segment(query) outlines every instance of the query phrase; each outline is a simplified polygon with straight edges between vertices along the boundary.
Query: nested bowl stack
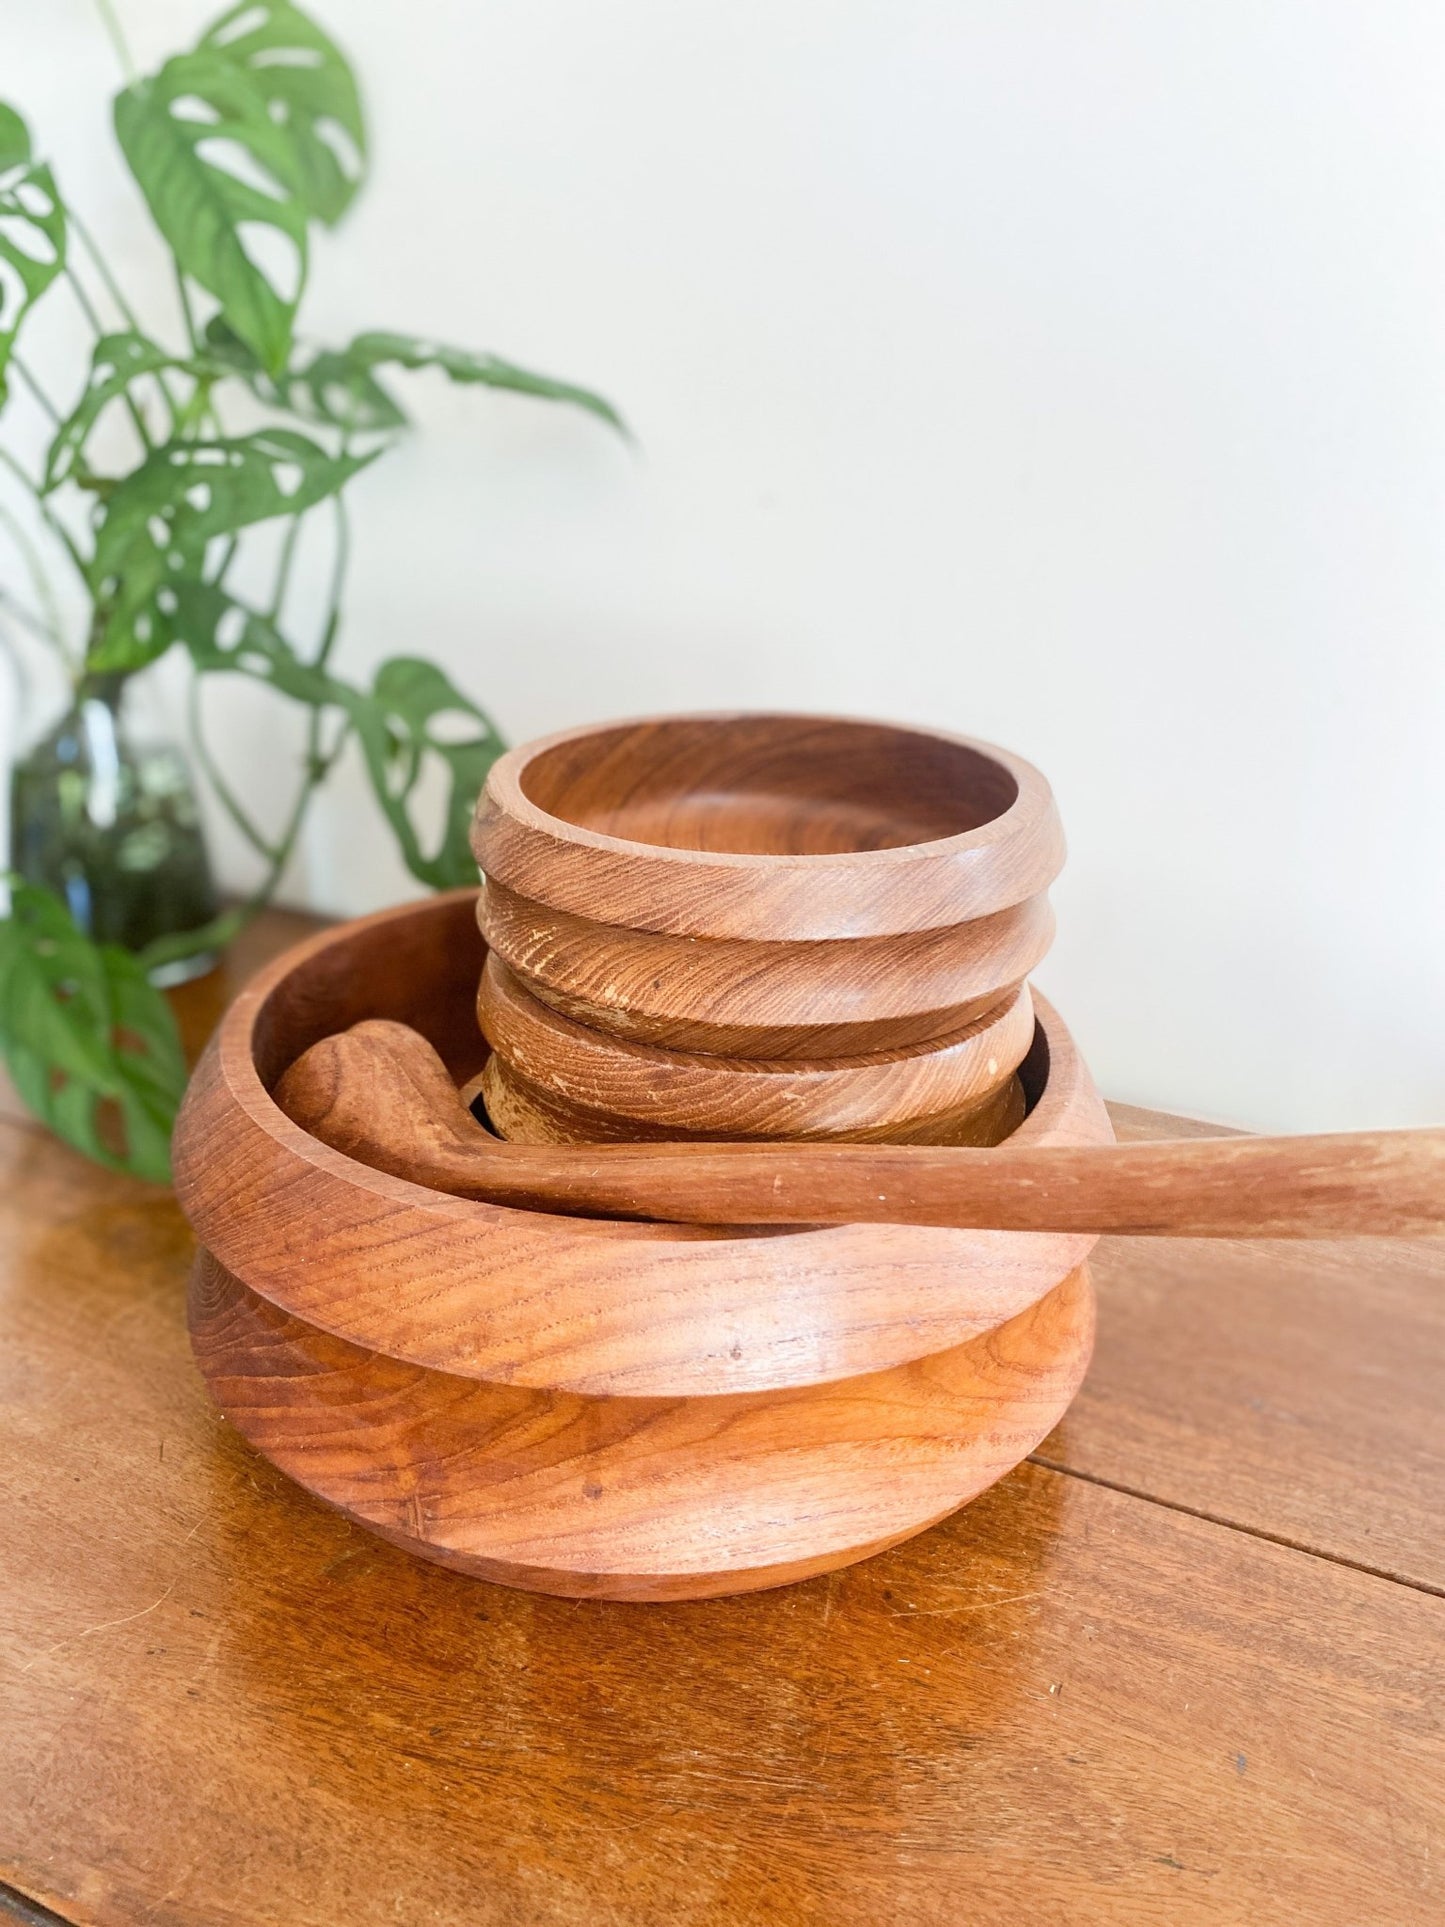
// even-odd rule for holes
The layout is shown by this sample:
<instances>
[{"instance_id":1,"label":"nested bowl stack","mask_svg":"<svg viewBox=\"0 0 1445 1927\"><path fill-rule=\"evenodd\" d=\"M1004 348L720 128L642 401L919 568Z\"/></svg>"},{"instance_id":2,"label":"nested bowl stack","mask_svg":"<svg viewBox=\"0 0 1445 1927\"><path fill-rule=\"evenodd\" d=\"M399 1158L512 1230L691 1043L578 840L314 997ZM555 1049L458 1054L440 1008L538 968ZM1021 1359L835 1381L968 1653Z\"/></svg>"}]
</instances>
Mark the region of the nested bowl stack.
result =
<instances>
[{"instance_id":1,"label":"nested bowl stack","mask_svg":"<svg viewBox=\"0 0 1445 1927\"><path fill-rule=\"evenodd\" d=\"M329 931L276 962L237 999L199 1067L176 1134L176 1186L201 1242L191 1293L192 1342L214 1396L245 1437L308 1490L408 1549L480 1577L576 1596L671 1600L772 1586L852 1562L933 1524L1013 1466L1055 1425L1082 1378L1093 1337L1087 1237L885 1225L711 1228L555 1214L455 1198L360 1164L293 1123L271 1093L312 1043L370 1017L410 1023L437 1048L459 1088L487 1074L477 995L523 1109L519 1136L857 1136L967 1131L991 1058L1018 1092L1017 1143L1105 1143L1108 1119L1059 1017L1023 984L1049 933L1045 891L1062 848L1047 787L1028 766L976 745L862 724L747 717L636 725L557 738L499 763L477 819L489 880L480 936L476 892L455 893ZM729 989L728 965L747 958L751 993ZM915 995L901 956L930 957ZM634 1094L649 1078L660 1095L650 1110ZM855 946L865 983L839 961Z\"/></svg>"},{"instance_id":2,"label":"nested bowl stack","mask_svg":"<svg viewBox=\"0 0 1445 1927\"><path fill-rule=\"evenodd\" d=\"M567 732L511 752L494 766L478 808L472 843L486 878L481 922L492 953L479 990L478 1016L493 1053L482 1087L491 1120L504 1135L543 1141L631 1138L791 1138L948 1143L996 1143L1021 1121L1024 1099L1014 1074L1034 1035L1026 979L1053 935L1046 891L1062 861L1062 838L1050 790L1036 769L1005 752L945 735L851 720L760 715L667 718Z\"/></svg>"}]
</instances>

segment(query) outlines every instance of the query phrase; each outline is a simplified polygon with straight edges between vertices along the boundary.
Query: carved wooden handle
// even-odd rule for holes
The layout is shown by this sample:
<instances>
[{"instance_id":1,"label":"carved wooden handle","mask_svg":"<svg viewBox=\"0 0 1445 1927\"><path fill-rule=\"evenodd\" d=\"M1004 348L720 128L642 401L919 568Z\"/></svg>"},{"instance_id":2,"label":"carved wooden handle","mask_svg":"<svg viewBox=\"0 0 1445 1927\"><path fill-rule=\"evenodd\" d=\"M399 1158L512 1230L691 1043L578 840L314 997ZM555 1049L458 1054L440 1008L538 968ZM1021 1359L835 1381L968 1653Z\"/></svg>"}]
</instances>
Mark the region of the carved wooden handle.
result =
<instances>
[{"instance_id":1,"label":"carved wooden handle","mask_svg":"<svg viewBox=\"0 0 1445 1927\"><path fill-rule=\"evenodd\" d=\"M275 1093L281 1108L311 1135L378 1170L454 1195L546 1211L708 1224L885 1222L1003 1230L1215 1237L1423 1236L1445 1234L1445 1129L1270 1138L1245 1136L1095 1147L967 1148L814 1143L541 1146L499 1141L473 1120L432 1047L401 1023L369 1021L315 1044L286 1072Z\"/></svg>"}]
</instances>

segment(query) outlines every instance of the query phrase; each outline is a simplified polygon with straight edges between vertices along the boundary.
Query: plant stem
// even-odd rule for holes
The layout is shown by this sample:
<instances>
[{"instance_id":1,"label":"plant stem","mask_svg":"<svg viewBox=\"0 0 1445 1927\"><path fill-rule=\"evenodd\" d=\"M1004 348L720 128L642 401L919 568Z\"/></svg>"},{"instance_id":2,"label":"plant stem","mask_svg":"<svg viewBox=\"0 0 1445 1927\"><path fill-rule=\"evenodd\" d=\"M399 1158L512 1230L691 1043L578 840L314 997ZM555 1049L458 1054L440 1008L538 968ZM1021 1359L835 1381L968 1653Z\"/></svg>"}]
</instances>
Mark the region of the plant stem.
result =
<instances>
[{"instance_id":1,"label":"plant stem","mask_svg":"<svg viewBox=\"0 0 1445 1927\"><path fill-rule=\"evenodd\" d=\"M242 905L225 913L200 930L158 939L141 953L141 963L148 971L203 951L224 948L270 902L292 854L312 796L328 777L351 734L351 723L344 719L329 749L322 748L322 709L313 708L309 719L303 779L286 826L277 844L269 846L271 862L258 887ZM339 632L342 588L349 563L350 543L349 520L341 497L334 498L337 515L337 539L331 579L328 613L313 666L324 667ZM202 750L203 766L223 803L227 800L223 784L217 784L214 769Z\"/></svg>"},{"instance_id":2,"label":"plant stem","mask_svg":"<svg viewBox=\"0 0 1445 1927\"><path fill-rule=\"evenodd\" d=\"M111 0L97 0L97 7L117 54L127 85L133 84L137 77L137 70L131 54L117 13Z\"/></svg>"},{"instance_id":3,"label":"plant stem","mask_svg":"<svg viewBox=\"0 0 1445 1927\"><path fill-rule=\"evenodd\" d=\"M27 625L46 637L68 663L69 659L64 640L63 626L58 603L38 551L21 521L6 504L0 501L0 519L8 528L29 574L43 613L43 621L30 620ZM20 614L20 606L6 595L14 613Z\"/></svg>"},{"instance_id":4,"label":"plant stem","mask_svg":"<svg viewBox=\"0 0 1445 1927\"><path fill-rule=\"evenodd\" d=\"M27 607L8 591L0 587L0 609L8 613L13 620L26 629L37 638L58 649L63 647L62 641L49 622ZM15 525L7 510L0 508L0 519L5 520L14 531Z\"/></svg>"},{"instance_id":5,"label":"plant stem","mask_svg":"<svg viewBox=\"0 0 1445 1927\"><path fill-rule=\"evenodd\" d=\"M201 345L192 310L188 291L185 284L184 273L177 262L175 266L175 278L186 332L193 354L200 354Z\"/></svg>"},{"instance_id":6,"label":"plant stem","mask_svg":"<svg viewBox=\"0 0 1445 1927\"><path fill-rule=\"evenodd\" d=\"M55 426L59 427L61 418L56 408L21 358L12 352L10 364L20 376L24 384Z\"/></svg>"},{"instance_id":7,"label":"plant stem","mask_svg":"<svg viewBox=\"0 0 1445 1927\"><path fill-rule=\"evenodd\" d=\"M99 277L128 328L137 335L145 333L137 316L89 229L72 207L67 207L67 219L84 246ZM156 372L157 383L165 399L174 425L178 416L178 404L169 387L164 369Z\"/></svg>"},{"instance_id":8,"label":"plant stem","mask_svg":"<svg viewBox=\"0 0 1445 1927\"><path fill-rule=\"evenodd\" d=\"M338 633L341 613L341 594L349 564L350 546L350 528L348 514L342 497L338 494L334 498L337 524L336 543L329 596L328 613L321 640L313 665L319 668L326 666Z\"/></svg>"},{"instance_id":9,"label":"plant stem","mask_svg":"<svg viewBox=\"0 0 1445 1927\"><path fill-rule=\"evenodd\" d=\"M344 725L326 757L309 758L305 776L283 835L273 850L273 858L265 876L250 896L241 904L196 931L159 938L140 953L141 966L149 971L168 963L209 950L219 950L232 941L271 900L290 859L312 794L325 780L346 742L350 724ZM313 728L318 720L313 713Z\"/></svg>"},{"instance_id":10,"label":"plant stem","mask_svg":"<svg viewBox=\"0 0 1445 1927\"><path fill-rule=\"evenodd\" d=\"M98 337L104 336L108 331L83 284L72 266L67 261L64 270L77 302L91 328Z\"/></svg>"},{"instance_id":11,"label":"plant stem","mask_svg":"<svg viewBox=\"0 0 1445 1927\"><path fill-rule=\"evenodd\" d=\"M87 589L89 585L84 562L71 536L50 508L38 486L8 449L0 443L0 461L11 471L34 500L45 525L65 549Z\"/></svg>"},{"instance_id":12,"label":"plant stem","mask_svg":"<svg viewBox=\"0 0 1445 1927\"><path fill-rule=\"evenodd\" d=\"M199 764L221 804L247 842L268 862L274 861L276 850L255 825L239 802L215 762L205 738L200 703L201 677L193 674L190 681L187 700L188 718L192 744Z\"/></svg>"},{"instance_id":13,"label":"plant stem","mask_svg":"<svg viewBox=\"0 0 1445 1927\"><path fill-rule=\"evenodd\" d=\"M71 264L67 262L64 272L79 305L99 340L109 332ZM134 398L127 387L122 393L125 404L145 449L149 452L154 446L143 416Z\"/></svg>"},{"instance_id":14,"label":"plant stem","mask_svg":"<svg viewBox=\"0 0 1445 1927\"><path fill-rule=\"evenodd\" d=\"M183 271L177 261L174 265L175 280L186 333L192 354L199 358L206 352L197 327ZM218 437L223 433L219 417L210 402L210 383L205 385L205 405L199 413L202 424L209 424L212 432Z\"/></svg>"},{"instance_id":15,"label":"plant stem","mask_svg":"<svg viewBox=\"0 0 1445 1927\"><path fill-rule=\"evenodd\" d=\"M344 717L330 748L322 748L323 708L313 707L309 716L303 778L285 827L276 844L266 844L220 778L199 734L199 698L192 684L192 732L205 773L242 833L271 858L265 875L246 901L198 930L159 938L140 953L141 964L148 970L206 951L224 948L271 901L293 853L311 798L329 776L351 733L351 722ZM327 614L313 667L325 665L339 633L342 589L349 564L350 546L349 520L342 497L336 496L337 531ZM219 582L234 550L234 539L215 579ZM288 548L294 537L294 529L288 536Z\"/></svg>"},{"instance_id":16,"label":"plant stem","mask_svg":"<svg viewBox=\"0 0 1445 1927\"><path fill-rule=\"evenodd\" d=\"M210 579L213 586L220 586L223 582L239 545L239 535L233 532L227 540L226 546L219 565L215 573Z\"/></svg>"},{"instance_id":17,"label":"plant stem","mask_svg":"<svg viewBox=\"0 0 1445 1927\"><path fill-rule=\"evenodd\" d=\"M293 516L288 526L280 555L274 592L267 613L267 620L274 625L278 623L290 577L294 555L303 517L301 513Z\"/></svg>"},{"instance_id":18,"label":"plant stem","mask_svg":"<svg viewBox=\"0 0 1445 1927\"><path fill-rule=\"evenodd\" d=\"M136 314L128 301L89 230L72 207L67 207L67 217L69 224L76 232L90 257L99 277L128 327L137 334L143 332Z\"/></svg>"}]
</instances>

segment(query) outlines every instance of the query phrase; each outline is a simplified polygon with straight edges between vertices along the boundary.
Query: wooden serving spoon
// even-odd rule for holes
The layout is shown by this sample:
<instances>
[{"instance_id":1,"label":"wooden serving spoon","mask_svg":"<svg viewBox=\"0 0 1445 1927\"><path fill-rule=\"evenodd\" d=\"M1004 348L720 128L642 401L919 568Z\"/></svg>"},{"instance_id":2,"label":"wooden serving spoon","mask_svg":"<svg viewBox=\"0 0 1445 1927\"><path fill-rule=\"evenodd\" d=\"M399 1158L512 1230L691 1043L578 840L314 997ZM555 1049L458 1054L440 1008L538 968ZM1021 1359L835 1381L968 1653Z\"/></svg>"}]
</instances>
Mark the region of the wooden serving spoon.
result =
<instances>
[{"instance_id":1,"label":"wooden serving spoon","mask_svg":"<svg viewBox=\"0 0 1445 1927\"><path fill-rule=\"evenodd\" d=\"M311 1136L376 1169L456 1196L551 1212L735 1225L885 1222L962 1228L1132 1235L1307 1238L1349 1235L1414 1236L1445 1234L1445 1129L1270 1138L1244 1136L1089 1147L971 1148L819 1143L538 1146L499 1140L473 1120L431 1044L404 1024L371 1019L315 1044L287 1070L274 1093L282 1109Z\"/></svg>"}]
</instances>

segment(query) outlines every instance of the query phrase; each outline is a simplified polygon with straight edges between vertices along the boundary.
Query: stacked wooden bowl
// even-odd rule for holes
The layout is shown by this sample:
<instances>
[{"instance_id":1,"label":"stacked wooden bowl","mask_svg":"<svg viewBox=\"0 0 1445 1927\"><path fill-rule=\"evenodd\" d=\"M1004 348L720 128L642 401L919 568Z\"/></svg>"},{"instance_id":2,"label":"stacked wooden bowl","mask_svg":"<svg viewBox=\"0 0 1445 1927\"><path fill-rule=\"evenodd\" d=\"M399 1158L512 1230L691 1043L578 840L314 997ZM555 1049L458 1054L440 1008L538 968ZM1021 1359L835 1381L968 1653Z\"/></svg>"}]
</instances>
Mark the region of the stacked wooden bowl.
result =
<instances>
[{"instance_id":1,"label":"stacked wooden bowl","mask_svg":"<svg viewBox=\"0 0 1445 1927\"><path fill-rule=\"evenodd\" d=\"M862 723L779 717L712 717L621 725L551 738L499 761L478 809L475 842L488 887L386 913L326 934L279 961L237 1001L197 1073L176 1138L177 1189L203 1243L191 1297L194 1347L219 1404L253 1443L308 1489L410 1549L471 1573L545 1591L635 1599L683 1598L769 1586L845 1564L921 1530L998 1478L1050 1431L1077 1388L1091 1349L1090 1237L876 1225L749 1230L566 1216L447 1196L363 1165L294 1124L271 1096L287 1068L318 1039L375 1016L408 1022L436 1046L459 1088L480 1084L495 1128L538 1143L633 1138L798 1138L1087 1144L1110 1139L1107 1117L1059 1019L1025 984L1052 931L1044 894L1063 853L1049 789L1029 765L977 743Z\"/></svg>"}]
</instances>

